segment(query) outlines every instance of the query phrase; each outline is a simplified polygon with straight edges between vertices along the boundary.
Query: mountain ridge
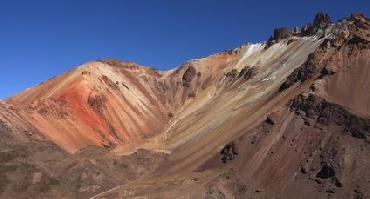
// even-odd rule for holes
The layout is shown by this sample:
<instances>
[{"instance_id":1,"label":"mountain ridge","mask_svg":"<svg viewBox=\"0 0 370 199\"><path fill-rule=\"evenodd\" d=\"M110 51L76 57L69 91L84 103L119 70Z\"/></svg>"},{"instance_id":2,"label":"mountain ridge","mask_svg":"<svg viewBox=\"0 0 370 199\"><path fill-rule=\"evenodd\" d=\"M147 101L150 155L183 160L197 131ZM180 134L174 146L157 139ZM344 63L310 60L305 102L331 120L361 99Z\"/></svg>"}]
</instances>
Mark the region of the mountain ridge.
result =
<instances>
[{"instance_id":1,"label":"mountain ridge","mask_svg":"<svg viewBox=\"0 0 370 199\"><path fill-rule=\"evenodd\" d=\"M249 44L203 58L190 61L174 69L162 72L130 62L107 60L89 62L6 100L0 101L0 121L9 143L0 142L4 157L9 157L8 150L21 154L30 150L28 161L36 165L36 169L24 165L17 167L31 170L33 175L44 176L46 181L38 181L16 169L17 175L25 176L29 193L40 194L34 187L44 182L51 191L44 194L56 195L69 193L68 198L133 198L137 197L172 198L180 196L194 198L244 198L248 196L255 198L324 198L330 197L347 198L360 196L366 198L370 194L368 164L366 154L369 150L370 128L370 77L370 32L370 20L362 14L354 14L333 24L328 15L320 12L315 17L313 23L300 28L278 28L267 42ZM36 150L27 148L19 150L8 144L29 142L42 149ZM45 151L52 154L49 167L43 160L46 156L37 154ZM7 161L3 166L10 162L17 165L23 156L18 155ZM55 169L70 176L73 181L66 179L60 174L50 174ZM14 194L5 186L5 197ZM0 180L11 181L1 172ZM52 180L58 179L59 185ZM64 162L58 163L58 157Z\"/></svg>"}]
</instances>

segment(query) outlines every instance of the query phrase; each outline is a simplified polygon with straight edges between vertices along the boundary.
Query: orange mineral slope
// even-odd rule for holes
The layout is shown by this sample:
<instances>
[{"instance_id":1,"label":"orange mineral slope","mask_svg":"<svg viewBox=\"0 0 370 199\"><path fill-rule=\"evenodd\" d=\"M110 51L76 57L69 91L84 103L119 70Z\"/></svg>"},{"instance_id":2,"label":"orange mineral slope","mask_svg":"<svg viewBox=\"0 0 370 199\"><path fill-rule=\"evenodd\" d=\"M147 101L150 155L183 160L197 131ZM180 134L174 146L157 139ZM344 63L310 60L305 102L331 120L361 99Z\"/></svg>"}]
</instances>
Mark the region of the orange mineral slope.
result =
<instances>
[{"instance_id":1,"label":"orange mineral slope","mask_svg":"<svg viewBox=\"0 0 370 199\"><path fill-rule=\"evenodd\" d=\"M42 83L6 100L2 103L12 107L16 116L20 118L22 122L26 123L24 129L34 135L45 137L71 153L90 145L102 146L107 147L121 145L133 145L141 143L146 139L161 133L170 120L177 118L177 114L183 110L183 105L190 106L199 93L215 92L208 86L212 84L214 73L222 73L222 69L238 57L238 51L231 53L222 53L211 56L206 60L196 60L190 61L183 66L167 72L162 72L133 63L114 60L110 60L89 62L59 76ZM9 121L8 126L20 126L13 125ZM213 72L208 69L212 68Z\"/></svg>"},{"instance_id":2,"label":"orange mineral slope","mask_svg":"<svg viewBox=\"0 0 370 199\"><path fill-rule=\"evenodd\" d=\"M42 134L69 152L73 152L89 145L108 146L126 143L132 143L159 133L169 119L164 97L157 94L160 88L153 84L161 75L153 70L130 63L120 66L112 65L108 63L97 61L85 64L75 69L32 88L7 100L7 102L16 106L19 115L31 124Z\"/></svg>"}]
</instances>

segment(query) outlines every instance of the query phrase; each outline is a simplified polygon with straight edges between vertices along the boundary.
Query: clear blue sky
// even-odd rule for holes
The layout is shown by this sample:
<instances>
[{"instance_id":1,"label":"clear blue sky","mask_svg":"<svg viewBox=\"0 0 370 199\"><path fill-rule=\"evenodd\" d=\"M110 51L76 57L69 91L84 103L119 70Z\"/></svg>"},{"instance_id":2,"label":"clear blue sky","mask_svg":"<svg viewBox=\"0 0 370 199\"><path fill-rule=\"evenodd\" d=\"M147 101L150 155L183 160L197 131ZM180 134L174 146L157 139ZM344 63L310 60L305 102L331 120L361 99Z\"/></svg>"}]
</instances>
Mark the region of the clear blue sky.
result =
<instances>
[{"instance_id":1,"label":"clear blue sky","mask_svg":"<svg viewBox=\"0 0 370 199\"><path fill-rule=\"evenodd\" d=\"M341 1L337 0L282 1L212 0L105 0L80 0L0 0L0 98L5 98L90 60L113 58L134 61L140 64L151 66L163 70L177 66L189 59L202 57L225 49L237 47L242 43L264 41L270 36L274 27L302 25L312 20L314 14L318 11L326 11L335 19L344 17L355 11L360 11L368 15L370 14L370 1L364 0Z\"/></svg>"}]
</instances>

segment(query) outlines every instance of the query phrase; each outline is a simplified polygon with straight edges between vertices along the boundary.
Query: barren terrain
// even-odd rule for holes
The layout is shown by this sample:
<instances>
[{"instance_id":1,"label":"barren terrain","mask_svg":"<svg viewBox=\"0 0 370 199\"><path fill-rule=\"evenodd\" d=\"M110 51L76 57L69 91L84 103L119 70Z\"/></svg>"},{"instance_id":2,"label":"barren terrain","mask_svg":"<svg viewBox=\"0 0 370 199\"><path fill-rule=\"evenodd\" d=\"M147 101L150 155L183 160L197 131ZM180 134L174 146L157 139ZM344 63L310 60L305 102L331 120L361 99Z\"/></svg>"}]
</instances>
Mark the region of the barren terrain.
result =
<instances>
[{"instance_id":1,"label":"barren terrain","mask_svg":"<svg viewBox=\"0 0 370 199\"><path fill-rule=\"evenodd\" d=\"M268 41L255 44L248 44L203 58L191 60L180 66L168 71L160 71L134 63L115 60L96 60L82 65L0 102L0 198L357 198L370 198L370 70L370 20L362 14L355 14L334 23L326 13L318 13L309 25L291 30L278 27Z\"/></svg>"}]
</instances>

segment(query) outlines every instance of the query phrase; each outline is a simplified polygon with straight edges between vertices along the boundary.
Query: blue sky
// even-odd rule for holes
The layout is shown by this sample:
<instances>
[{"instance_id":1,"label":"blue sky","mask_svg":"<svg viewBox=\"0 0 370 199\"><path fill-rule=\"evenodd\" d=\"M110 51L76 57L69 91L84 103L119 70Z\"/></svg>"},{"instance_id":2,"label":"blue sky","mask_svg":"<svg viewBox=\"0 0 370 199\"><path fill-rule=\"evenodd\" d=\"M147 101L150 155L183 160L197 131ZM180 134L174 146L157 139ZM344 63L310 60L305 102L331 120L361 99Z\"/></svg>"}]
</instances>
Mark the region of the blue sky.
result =
<instances>
[{"instance_id":1,"label":"blue sky","mask_svg":"<svg viewBox=\"0 0 370 199\"><path fill-rule=\"evenodd\" d=\"M180 65L189 59L203 57L213 53L236 47L245 42L256 42L266 40L271 34L274 27L302 25L312 20L314 15L318 11L324 11L328 13L336 20L357 11L370 15L370 1L363 0L339 1L320 0L300 1L276 1L204 0L95 0L0 0L0 67L1 71L0 84L0 98L5 98L90 60L113 58L132 61L164 70Z\"/></svg>"}]
</instances>

